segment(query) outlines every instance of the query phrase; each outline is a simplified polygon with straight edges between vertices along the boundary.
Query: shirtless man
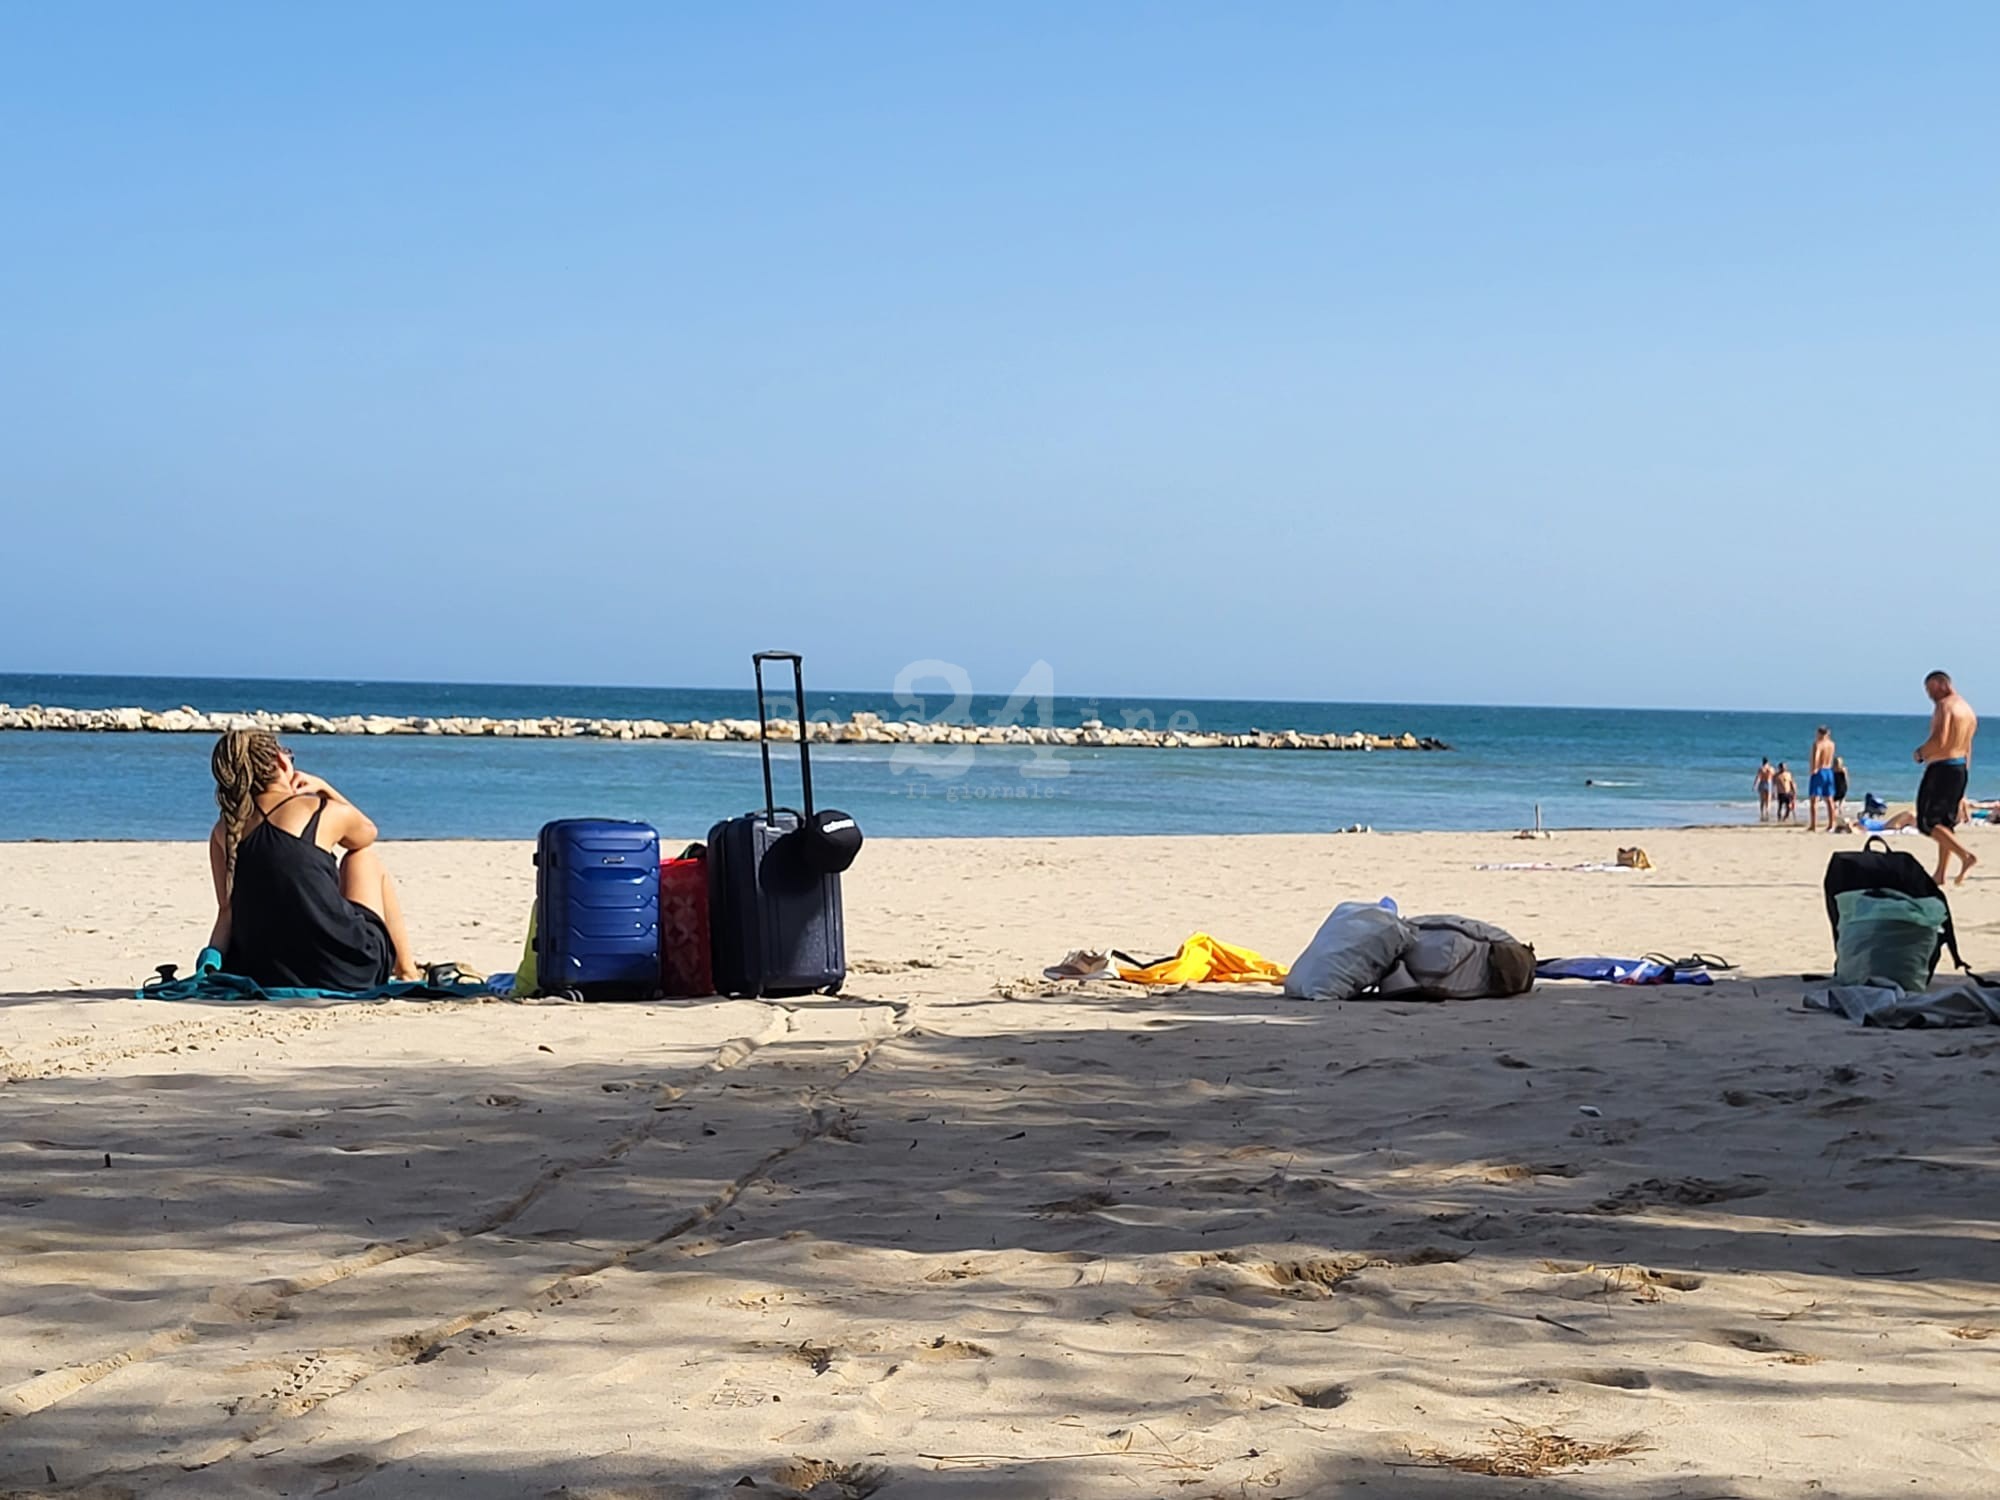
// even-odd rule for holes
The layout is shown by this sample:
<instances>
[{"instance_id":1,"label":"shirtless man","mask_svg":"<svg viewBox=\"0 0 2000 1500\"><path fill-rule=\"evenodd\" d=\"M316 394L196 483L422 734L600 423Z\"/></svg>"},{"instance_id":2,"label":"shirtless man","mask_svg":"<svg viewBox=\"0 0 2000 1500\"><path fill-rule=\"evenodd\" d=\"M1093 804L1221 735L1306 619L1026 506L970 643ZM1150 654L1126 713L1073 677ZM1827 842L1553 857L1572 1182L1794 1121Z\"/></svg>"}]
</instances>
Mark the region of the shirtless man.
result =
<instances>
[{"instance_id":1,"label":"shirtless man","mask_svg":"<svg viewBox=\"0 0 2000 1500\"><path fill-rule=\"evenodd\" d=\"M1925 691L1935 705L1928 739L1915 751L1914 759L1925 767L1916 799L1916 827L1934 839L1940 849L1934 879L1943 886L1952 854L1961 861L1956 883L1961 885L1977 860L1952 831L1962 815L1977 717L1969 703L1957 693L1947 672L1933 670L1925 679Z\"/></svg>"},{"instance_id":2,"label":"shirtless man","mask_svg":"<svg viewBox=\"0 0 2000 1500\"><path fill-rule=\"evenodd\" d=\"M1826 807L1829 832L1834 831L1835 772L1836 746L1827 726L1821 725L1817 730L1810 757L1810 770L1808 783L1809 831L1816 831L1820 805L1823 801Z\"/></svg>"},{"instance_id":3,"label":"shirtless man","mask_svg":"<svg viewBox=\"0 0 2000 1500\"><path fill-rule=\"evenodd\" d=\"M1776 802L1776 817L1778 822L1789 823L1793 820L1796 797L1796 782L1785 762L1781 761L1777 767L1773 785Z\"/></svg>"}]
</instances>

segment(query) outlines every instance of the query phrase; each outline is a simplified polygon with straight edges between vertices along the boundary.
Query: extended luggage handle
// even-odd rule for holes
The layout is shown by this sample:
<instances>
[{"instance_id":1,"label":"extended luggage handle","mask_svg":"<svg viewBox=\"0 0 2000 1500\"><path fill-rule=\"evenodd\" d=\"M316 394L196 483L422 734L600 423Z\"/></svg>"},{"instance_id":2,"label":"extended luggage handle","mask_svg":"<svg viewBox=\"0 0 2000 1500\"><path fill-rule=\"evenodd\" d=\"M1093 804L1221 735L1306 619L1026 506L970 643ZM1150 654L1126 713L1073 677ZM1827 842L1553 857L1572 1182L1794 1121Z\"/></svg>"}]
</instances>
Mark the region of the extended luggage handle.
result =
<instances>
[{"instance_id":1,"label":"extended luggage handle","mask_svg":"<svg viewBox=\"0 0 2000 1500\"><path fill-rule=\"evenodd\" d=\"M771 764L763 667L766 661L790 662L792 669L797 710L797 729L800 752L803 802L802 816L809 821L814 813L801 656L797 652L775 651L753 652L753 668L756 680L760 730L760 750L765 791L767 817L775 818L776 808Z\"/></svg>"}]
</instances>

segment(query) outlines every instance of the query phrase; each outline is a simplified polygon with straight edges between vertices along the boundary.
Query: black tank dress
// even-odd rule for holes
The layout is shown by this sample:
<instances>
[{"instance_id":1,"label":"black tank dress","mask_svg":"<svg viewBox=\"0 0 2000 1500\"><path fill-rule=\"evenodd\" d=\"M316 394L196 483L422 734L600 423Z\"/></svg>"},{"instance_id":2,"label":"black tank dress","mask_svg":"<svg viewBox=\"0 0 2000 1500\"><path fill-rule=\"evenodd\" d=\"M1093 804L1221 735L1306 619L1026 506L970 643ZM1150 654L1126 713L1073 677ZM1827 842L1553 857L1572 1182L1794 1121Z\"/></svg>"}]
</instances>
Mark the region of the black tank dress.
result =
<instances>
[{"instance_id":1,"label":"black tank dress","mask_svg":"<svg viewBox=\"0 0 2000 1500\"><path fill-rule=\"evenodd\" d=\"M367 991L385 983L393 973L394 948L381 916L343 896L336 857L316 844L317 828L328 798L320 793L320 804L298 836L272 824L267 813L238 846L230 898L230 941L223 967L268 987Z\"/></svg>"}]
</instances>

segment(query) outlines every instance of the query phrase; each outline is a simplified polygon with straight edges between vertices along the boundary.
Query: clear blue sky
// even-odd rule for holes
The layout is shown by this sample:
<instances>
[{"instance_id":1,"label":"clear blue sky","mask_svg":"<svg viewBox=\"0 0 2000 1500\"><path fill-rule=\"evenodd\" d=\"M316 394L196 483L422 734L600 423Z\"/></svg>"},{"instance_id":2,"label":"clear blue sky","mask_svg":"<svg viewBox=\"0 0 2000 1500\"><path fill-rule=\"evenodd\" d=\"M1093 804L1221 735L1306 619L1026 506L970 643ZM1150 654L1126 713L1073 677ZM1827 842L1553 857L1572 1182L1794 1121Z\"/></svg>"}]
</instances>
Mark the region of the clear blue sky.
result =
<instances>
[{"instance_id":1,"label":"clear blue sky","mask_svg":"<svg viewBox=\"0 0 2000 1500\"><path fill-rule=\"evenodd\" d=\"M1832 4L145 5L9 5L0 15L0 556L0 669L736 685L754 646L799 644L821 684L881 688L911 658L948 658L1000 693L1043 657L1063 692L1906 710L1933 664L1978 687L1997 673L2000 437L2000 6Z\"/></svg>"}]
</instances>

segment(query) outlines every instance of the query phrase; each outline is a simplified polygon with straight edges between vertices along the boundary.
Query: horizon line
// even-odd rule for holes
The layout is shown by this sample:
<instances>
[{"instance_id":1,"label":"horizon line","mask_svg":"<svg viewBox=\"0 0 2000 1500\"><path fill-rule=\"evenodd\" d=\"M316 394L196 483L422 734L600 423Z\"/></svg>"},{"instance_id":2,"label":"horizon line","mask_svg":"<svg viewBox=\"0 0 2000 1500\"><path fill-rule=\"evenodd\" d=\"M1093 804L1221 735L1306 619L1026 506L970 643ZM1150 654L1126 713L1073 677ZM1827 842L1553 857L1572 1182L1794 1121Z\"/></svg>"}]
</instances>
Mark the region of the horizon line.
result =
<instances>
[{"instance_id":1,"label":"horizon line","mask_svg":"<svg viewBox=\"0 0 2000 1500\"><path fill-rule=\"evenodd\" d=\"M1654 705L1473 702L1436 699L1388 700L1276 697L1236 698L1157 692L1092 693L1058 692L1054 697L1073 701L1167 699L1193 704L1267 703L1326 707L1463 709L1684 714L1744 714L1830 718L1844 714L1890 718L1924 718L1922 710L1684 707ZM755 692L750 686L576 682L537 682L421 677L281 677L260 675L224 676L184 674L0 670L0 676L147 681L282 683L348 687L377 686L583 690L618 692ZM809 695L891 696L890 688L809 689ZM974 698L1007 698L1008 692L974 692Z\"/></svg>"},{"instance_id":2,"label":"horizon line","mask_svg":"<svg viewBox=\"0 0 2000 1500\"><path fill-rule=\"evenodd\" d=\"M1827 719L1846 714L1876 718L1924 718L1923 710L1885 710L1873 708L1678 708L1656 704L1501 704L1497 702L1454 702L1440 698L1230 698L1158 692L1059 692L1053 696L1076 702L1130 702L1162 697L1188 704L1289 704L1311 708L1492 708L1563 714L1757 714ZM145 682L293 682L333 688L365 688L369 686L401 686L407 688L545 688L599 692L754 692L754 688L680 682L671 685L640 682L498 682L468 678L276 678L272 676L201 676L153 672L17 672L0 669L0 678L91 678ZM810 694L889 697L889 688L807 688ZM1007 698L1005 692L976 692L973 698Z\"/></svg>"}]
</instances>

